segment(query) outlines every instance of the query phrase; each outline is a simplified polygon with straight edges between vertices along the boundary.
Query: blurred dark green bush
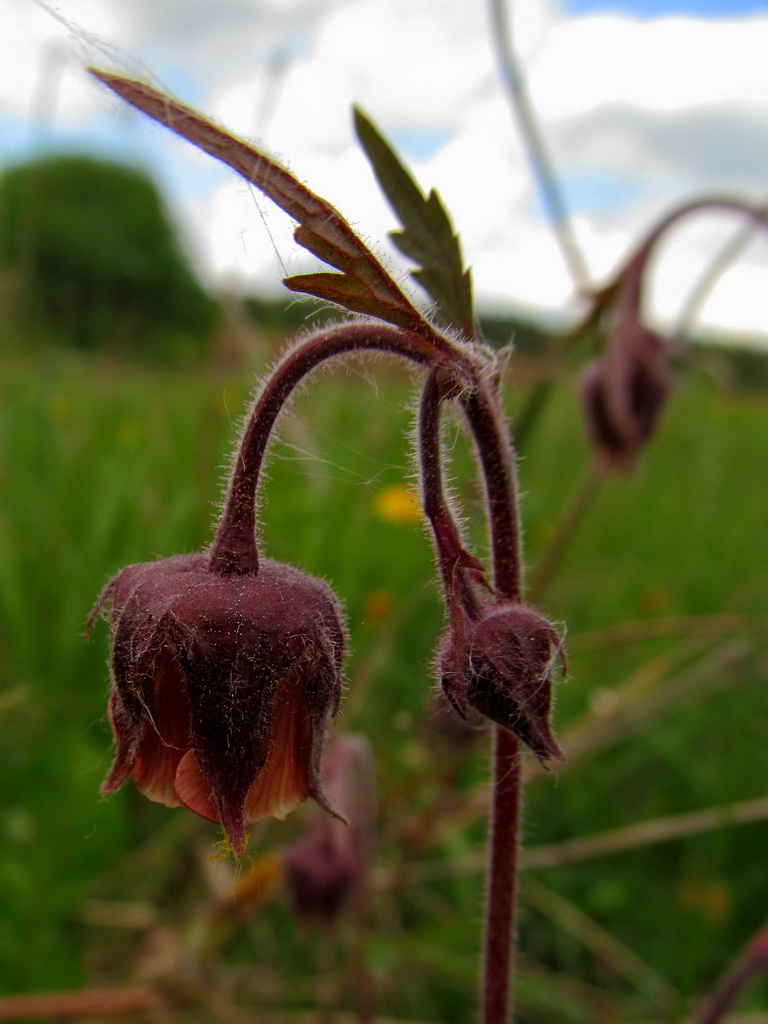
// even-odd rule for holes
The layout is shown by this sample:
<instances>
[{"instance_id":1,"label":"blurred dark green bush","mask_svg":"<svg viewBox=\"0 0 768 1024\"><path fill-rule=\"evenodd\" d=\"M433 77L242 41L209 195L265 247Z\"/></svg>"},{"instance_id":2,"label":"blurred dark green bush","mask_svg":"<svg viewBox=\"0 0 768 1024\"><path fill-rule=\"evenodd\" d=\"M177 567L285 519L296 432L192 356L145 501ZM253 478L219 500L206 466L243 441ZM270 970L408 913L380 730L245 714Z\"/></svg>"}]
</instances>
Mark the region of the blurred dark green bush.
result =
<instances>
[{"instance_id":1,"label":"blurred dark green bush","mask_svg":"<svg viewBox=\"0 0 768 1024\"><path fill-rule=\"evenodd\" d=\"M0 278L5 294L4 333L41 335L81 349L117 351L161 359L198 354L206 348L217 318L217 305L196 280L153 183L143 171L88 156L54 155L11 167L0 178Z\"/></svg>"}]
</instances>

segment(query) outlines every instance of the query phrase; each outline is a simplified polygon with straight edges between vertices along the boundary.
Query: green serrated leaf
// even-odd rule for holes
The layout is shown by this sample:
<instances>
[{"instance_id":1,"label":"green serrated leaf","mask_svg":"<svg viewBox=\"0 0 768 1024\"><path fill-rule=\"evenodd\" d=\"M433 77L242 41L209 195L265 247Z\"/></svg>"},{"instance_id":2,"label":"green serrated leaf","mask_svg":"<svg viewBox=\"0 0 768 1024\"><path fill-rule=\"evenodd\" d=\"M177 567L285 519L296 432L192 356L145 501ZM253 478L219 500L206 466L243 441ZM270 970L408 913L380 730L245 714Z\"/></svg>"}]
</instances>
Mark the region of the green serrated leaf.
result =
<instances>
[{"instance_id":1,"label":"green serrated leaf","mask_svg":"<svg viewBox=\"0 0 768 1024\"><path fill-rule=\"evenodd\" d=\"M371 164L380 186L402 226L402 230L391 234L394 243L403 254L419 266L412 275L435 303L440 319L450 325L459 326L468 337L474 337L475 331L470 271L464 269L460 243L448 214L436 190L432 189L426 197L390 145L366 115L356 107L354 117L357 136Z\"/></svg>"}]
</instances>

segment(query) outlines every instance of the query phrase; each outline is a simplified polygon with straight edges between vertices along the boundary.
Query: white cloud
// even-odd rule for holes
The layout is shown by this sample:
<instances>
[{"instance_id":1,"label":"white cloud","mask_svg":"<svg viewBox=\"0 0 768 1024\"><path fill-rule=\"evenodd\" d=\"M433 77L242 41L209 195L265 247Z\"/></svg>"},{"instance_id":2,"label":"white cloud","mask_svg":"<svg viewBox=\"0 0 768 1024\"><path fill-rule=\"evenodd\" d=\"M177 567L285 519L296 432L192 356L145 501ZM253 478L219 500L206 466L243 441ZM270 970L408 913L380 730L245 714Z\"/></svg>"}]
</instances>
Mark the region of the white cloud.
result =
<instances>
[{"instance_id":1,"label":"white cloud","mask_svg":"<svg viewBox=\"0 0 768 1024\"><path fill-rule=\"evenodd\" d=\"M734 100L743 109L763 110L768 99L768 80L762 58L768 41L768 17L758 17L730 22L707 22L675 17L642 23L615 16L590 16L563 22L554 28L530 67L530 83L538 102L555 118L573 117L606 106L634 106L657 113L702 109Z\"/></svg>"},{"instance_id":2,"label":"white cloud","mask_svg":"<svg viewBox=\"0 0 768 1024\"><path fill-rule=\"evenodd\" d=\"M393 221L353 140L349 107L356 101L392 136L427 132L438 149L412 165L424 187L438 186L459 227L480 297L552 308L568 303L572 288L548 228L541 219L527 163L494 67L486 5L454 0L104 0L95 6L82 0L58 0L62 15L148 65L181 95L241 133L260 138L316 190L333 201L368 238L383 240ZM714 23L677 19L640 23L616 16L563 19L554 0L516 0L513 6L515 40L525 57L532 98L564 184L576 201L575 228L595 278L605 277L642 231L673 202L704 192L729 190L761 198L768 150L768 16ZM280 261L295 265L302 257L291 241L289 223L244 187L203 171L205 162L154 133L147 154L155 163L171 160L177 169L163 176L176 189L174 206L189 222L207 272L255 284L280 280ZM49 130L105 125L117 108L75 69L75 55L57 66L51 54L80 52L65 28L29 0L4 0L0 9L0 114L21 119L45 112L47 73ZM766 247L753 247L706 304L705 319L768 333L760 274L768 275ZM712 230L703 230L671 248L655 288L656 312L668 318L683 299L685 268L701 262L714 243ZM139 132L133 146L147 145ZM723 219L717 231L731 230Z\"/></svg>"},{"instance_id":3,"label":"white cloud","mask_svg":"<svg viewBox=\"0 0 768 1024\"><path fill-rule=\"evenodd\" d=\"M99 107L98 101L81 70L85 40L76 41L64 24L30 0L4 0L0 12L0 113L21 119L55 118L60 122L74 122L90 115ZM115 33L116 21L106 6L99 9L88 23L88 30L102 39L108 39Z\"/></svg>"}]
</instances>

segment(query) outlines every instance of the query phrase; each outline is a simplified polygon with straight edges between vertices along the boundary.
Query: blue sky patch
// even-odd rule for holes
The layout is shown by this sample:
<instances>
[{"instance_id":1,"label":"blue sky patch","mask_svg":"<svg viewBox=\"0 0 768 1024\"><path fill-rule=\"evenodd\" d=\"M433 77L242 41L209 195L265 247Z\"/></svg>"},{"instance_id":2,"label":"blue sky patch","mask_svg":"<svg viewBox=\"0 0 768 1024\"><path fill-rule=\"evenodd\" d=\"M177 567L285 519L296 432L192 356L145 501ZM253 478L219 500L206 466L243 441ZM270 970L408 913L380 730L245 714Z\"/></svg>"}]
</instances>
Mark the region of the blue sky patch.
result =
<instances>
[{"instance_id":1,"label":"blue sky patch","mask_svg":"<svg viewBox=\"0 0 768 1024\"><path fill-rule=\"evenodd\" d=\"M768 3L764 0L564 0L565 12L570 15L580 15L610 12L627 15L641 19L650 19L682 15L707 19L732 19L758 14L768 15Z\"/></svg>"},{"instance_id":2,"label":"blue sky patch","mask_svg":"<svg viewBox=\"0 0 768 1024\"><path fill-rule=\"evenodd\" d=\"M401 128L387 133L388 137L394 148L407 163L419 163L427 161L437 154L452 138L453 131L445 129L411 129Z\"/></svg>"},{"instance_id":3,"label":"blue sky patch","mask_svg":"<svg viewBox=\"0 0 768 1024\"><path fill-rule=\"evenodd\" d=\"M615 178L597 171L575 171L561 175L559 183L564 196L567 211L571 214L587 214L597 218L611 216L622 211L643 197L644 187L639 183ZM536 215L544 218L544 209L538 196L533 205Z\"/></svg>"}]
</instances>

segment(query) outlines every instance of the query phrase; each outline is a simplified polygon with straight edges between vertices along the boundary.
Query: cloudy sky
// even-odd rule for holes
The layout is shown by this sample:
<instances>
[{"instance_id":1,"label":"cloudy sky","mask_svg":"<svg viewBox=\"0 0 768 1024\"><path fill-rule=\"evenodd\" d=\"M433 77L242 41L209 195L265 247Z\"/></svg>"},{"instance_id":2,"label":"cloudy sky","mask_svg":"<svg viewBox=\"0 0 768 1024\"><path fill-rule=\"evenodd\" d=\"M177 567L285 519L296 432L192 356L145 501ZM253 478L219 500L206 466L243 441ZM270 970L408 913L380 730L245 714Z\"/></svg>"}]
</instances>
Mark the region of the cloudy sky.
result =
<instances>
[{"instance_id":1,"label":"cloudy sky","mask_svg":"<svg viewBox=\"0 0 768 1024\"><path fill-rule=\"evenodd\" d=\"M304 254L291 241L290 222L225 168L125 108L82 72L86 60L150 79L274 153L312 188L336 205L380 251L389 252L385 235L395 224L352 137L351 103L360 104L395 142L424 187L437 186L461 233L466 258L473 268L479 304L547 313L574 314L574 287L545 219L494 63L488 0L98 0L50 0L51 11L32 0L3 0L0 4L0 167L44 150L82 148L145 166L155 175L201 271L215 285L275 291L282 276L303 266ZM605 279L644 228L676 203L703 193L768 198L768 0L510 0L510 21L533 101L571 211L575 233L594 282ZM673 324L697 276L740 223L722 215L693 218L674 232L657 263L649 295L652 312L662 323ZM768 338L768 241L756 236L701 310L702 323Z\"/></svg>"}]
</instances>

